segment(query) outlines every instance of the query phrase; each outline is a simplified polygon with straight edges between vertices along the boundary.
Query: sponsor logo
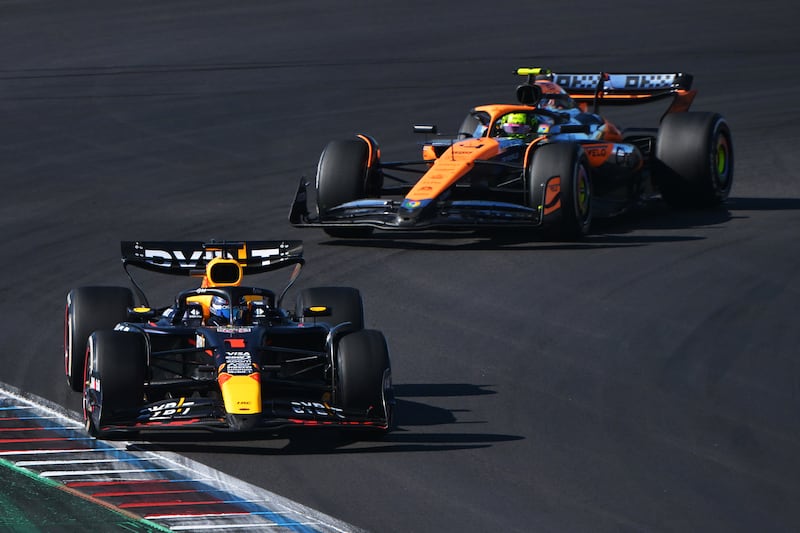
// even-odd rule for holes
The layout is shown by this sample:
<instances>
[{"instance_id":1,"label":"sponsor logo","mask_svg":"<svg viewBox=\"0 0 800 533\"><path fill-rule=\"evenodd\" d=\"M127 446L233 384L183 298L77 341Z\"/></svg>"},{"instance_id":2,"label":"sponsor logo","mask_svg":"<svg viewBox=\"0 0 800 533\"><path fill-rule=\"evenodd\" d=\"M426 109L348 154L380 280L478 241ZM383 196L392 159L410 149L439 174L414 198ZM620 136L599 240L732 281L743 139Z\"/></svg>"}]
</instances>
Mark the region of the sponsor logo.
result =
<instances>
[{"instance_id":1,"label":"sponsor logo","mask_svg":"<svg viewBox=\"0 0 800 533\"><path fill-rule=\"evenodd\" d=\"M222 326L217 328L217 332L222 333L236 334L245 333L249 333L253 331L253 327L232 327Z\"/></svg>"},{"instance_id":2,"label":"sponsor logo","mask_svg":"<svg viewBox=\"0 0 800 533\"><path fill-rule=\"evenodd\" d=\"M482 147L484 145L480 144L478 145L462 145L460 150L453 149L453 155L470 155L474 153L474 151Z\"/></svg>"},{"instance_id":3,"label":"sponsor logo","mask_svg":"<svg viewBox=\"0 0 800 533\"><path fill-rule=\"evenodd\" d=\"M291 406L294 413L299 415L314 416L331 417L341 419L345 418L342 413L342 409L333 407L327 404L318 402L292 401Z\"/></svg>"},{"instance_id":4,"label":"sponsor logo","mask_svg":"<svg viewBox=\"0 0 800 533\"><path fill-rule=\"evenodd\" d=\"M590 75L557 75L555 79L555 84L565 87L579 89L588 89L596 87L600 78L599 74L594 74Z\"/></svg>"},{"instance_id":5,"label":"sponsor logo","mask_svg":"<svg viewBox=\"0 0 800 533\"><path fill-rule=\"evenodd\" d=\"M611 88L637 90L667 89L672 87L675 81L675 74L644 74L640 75L611 75L606 82L606 87ZM563 87L571 89L592 89L596 88L600 80L600 74L588 74L576 75L565 74L556 76L555 82Z\"/></svg>"},{"instance_id":6,"label":"sponsor logo","mask_svg":"<svg viewBox=\"0 0 800 533\"><path fill-rule=\"evenodd\" d=\"M602 147L592 148L587 148L586 153L592 158L602 158L606 157L607 153L607 147L603 146Z\"/></svg>"},{"instance_id":7,"label":"sponsor logo","mask_svg":"<svg viewBox=\"0 0 800 533\"><path fill-rule=\"evenodd\" d=\"M625 88L634 89L659 89L670 88L674 81L675 76L672 74L655 74L651 75L631 75L625 76Z\"/></svg>"},{"instance_id":8,"label":"sponsor logo","mask_svg":"<svg viewBox=\"0 0 800 533\"><path fill-rule=\"evenodd\" d=\"M253 372L253 367L251 353L248 351L226 351L225 354L226 368L226 372L232 375L246 375Z\"/></svg>"},{"instance_id":9,"label":"sponsor logo","mask_svg":"<svg viewBox=\"0 0 800 533\"><path fill-rule=\"evenodd\" d=\"M146 415L148 420L152 421L165 420L170 420L176 416L187 415L195 404L193 401L185 401L184 397L177 400L168 400L154 405L148 406Z\"/></svg>"},{"instance_id":10,"label":"sponsor logo","mask_svg":"<svg viewBox=\"0 0 800 533\"><path fill-rule=\"evenodd\" d=\"M179 267L185 269L196 268L207 263L215 258L233 259L239 261L246 260L248 264L265 266L281 259L282 248L269 248L255 249L244 246L232 252L225 252L219 249L181 250L176 250L152 248L146 248L138 242L135 248L136 255L152 265L167 268Z\"/></svg>"}]
</instances>

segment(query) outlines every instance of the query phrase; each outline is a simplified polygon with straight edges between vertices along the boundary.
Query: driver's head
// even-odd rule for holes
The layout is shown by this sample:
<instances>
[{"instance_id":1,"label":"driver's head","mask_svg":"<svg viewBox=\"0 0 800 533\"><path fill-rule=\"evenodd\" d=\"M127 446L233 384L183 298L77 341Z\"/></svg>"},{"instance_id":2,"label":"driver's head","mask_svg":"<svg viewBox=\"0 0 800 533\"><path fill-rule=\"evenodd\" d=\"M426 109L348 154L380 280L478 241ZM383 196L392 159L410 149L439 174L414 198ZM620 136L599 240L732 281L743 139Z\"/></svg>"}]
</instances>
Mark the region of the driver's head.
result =
<instances>
[{"instance_id":1,"label":"driver's head","mask_svg":"<svg viewBox=\"0 0 800 533\"><path fill-rule=\"evenodd\" d=\"M231 323L231 308L225 298L215 295L212 299L209 308L210 318L219 323ZM233 306L233 321L240 320L242 316L243 312L242 308L238 306Z\"/></svg>"},{"instance_id":2,"label":"driver's head","mask_svg":"<svg viewBox=\"0 0 800 533\"><path fill-rule=\"evenodd\" d=\"M228 322L230 321L230 307L225 299L219 296L213 296L209 309L210 315L211 317L221 321Z\"/></svg>"},{"instance_id":3,"label":"driver's head","mask_svg":"<svg viewBox=\"0 0 800 533\"><path fill-rule=\"evenodd\" d=\"M502 118L502 129L506 136L513 137L524 137L532 131L532 128L526 113L511 113Z\"/></svg>"}]
</instances>

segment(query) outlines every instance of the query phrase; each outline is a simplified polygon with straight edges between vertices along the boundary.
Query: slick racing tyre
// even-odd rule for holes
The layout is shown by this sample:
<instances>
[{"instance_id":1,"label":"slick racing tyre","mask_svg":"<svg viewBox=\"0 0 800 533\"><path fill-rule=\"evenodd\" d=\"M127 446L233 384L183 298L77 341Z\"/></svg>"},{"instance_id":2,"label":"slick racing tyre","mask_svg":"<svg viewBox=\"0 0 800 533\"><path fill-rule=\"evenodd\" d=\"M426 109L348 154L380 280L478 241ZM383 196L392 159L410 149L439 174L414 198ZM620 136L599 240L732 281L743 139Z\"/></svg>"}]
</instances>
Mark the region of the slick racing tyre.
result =
<instances>
[{"instance_id":1,"label":"slick racing tyre","mask_svg":"<svg viewBox=\"0 0 800 533\"><path fill-rule=\"evenodd\" d=\"M365 198L372 194L378 196L380 188L375 172L370 171L370 146L362 139L332 140L322 152L318 165L316 181L317 201L318 212L321 220L325 221L326 215L330 209L345 203ZM372 234L374 228L366 227L328 227L323 229L328 235L339 238L363 238Z\"/></svg>"},{"instance_id":2,"label":"slick racing tyre","mask_svg":"<svg viewBox=\"0 0 800 533\"><path fill-rule=\"evenodd\" d=\"M362 298L360 293L357 289L349 287L317 287L305 289L299 293L296 300L295 315L300 322L304 320L311 321L316 320L329 323L332 327L347 321L352 324L352 330L361 330L364 326L364 315ZM328 307L329 315L317 317L304 317L306 310L318 306Z\"/></svg>"},{"instance_id":3,"label":"slick racing tyre","mask_svg":"<svg viewBox=\"0 0 800 533\"><path fill-rule=\"evenodd\" d=\"M385 417L391 426L391 402L388 396L391 386L391 374L389 356L386 341L382 333L376 330L362 330L344 336L340 339L336 348L336 403L345 409L359 410L370 416Z\"/></svg>"},{"instance_id":4,"label":"slick racing tyre","mask_svg":"<svg viewBox=\"0 0 800 533\"><path fill-rule=\"evenodd\" d=\"M137 408L142 405L144 396L144 386L147 370L147 346L145 338L142 333L103 330L92 333L87 344L86 384L83 397L85 425L90 435L97 438L107 438L113 436L114 432L103 429L118 417L128 421L136 420Z\"/></svg>"},{"instance_id":5,"label":"slick racing tyre","mask_svg":"<svg viewBox=\"0 0 800 533\"><path fill-rule=\"evenodd\" d=\"M733 181L733 149L731 133L727 123L719 114L704 112L669 113L663 120L659 129L655 154L656 159L655 178L663 198L669 205L679 208L700 208L717 206L728 198Z\"/></svg>"},{"instance_id":6,"label":"slick racing tyre","mask_svg":"<svg viewBox=\"0 0 800 533\"><path fill-rule=\"evenodd\" d=\"M66 378L70 387L75 392L83 391L83 385L87 340L91 333L97 330L111 330L120 322L126 320L129 308L133 306L134 302L131 290L124 287L82 287L70 290L66 302L64 350Z\"/></svg>"},{"instance_id":7,"label":"slick racing tyre","mask_svg":"<svg viewBox=\"0 0 800 533\"><path fill-rule=\"evenodd\" d=\"M539 209L542 229L546 237L557 240L576 240L588 233L592 219L592 189L587 160L581 147L572 143L548 143L536 149L530 159L525 172L529 205Z\"/></svg>"}]
</instances>

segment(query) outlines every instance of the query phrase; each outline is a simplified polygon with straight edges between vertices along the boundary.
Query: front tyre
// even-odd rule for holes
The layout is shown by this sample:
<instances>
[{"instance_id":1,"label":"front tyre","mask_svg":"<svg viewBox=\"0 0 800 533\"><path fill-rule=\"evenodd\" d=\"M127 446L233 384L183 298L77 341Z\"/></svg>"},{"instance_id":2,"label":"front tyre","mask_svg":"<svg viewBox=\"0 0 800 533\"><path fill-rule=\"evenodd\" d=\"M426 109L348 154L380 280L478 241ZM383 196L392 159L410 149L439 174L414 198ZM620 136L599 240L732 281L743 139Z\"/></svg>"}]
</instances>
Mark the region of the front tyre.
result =
<instances>
[{"instance_id":1,"label":"front tyre","mask_svg":"<svg viewBox=\"0 0 800 533\"><path fill-rule=\"evenodd\" d=\"M724 118L718 114L707 112L683 112L668 114L663 120L659 129L656 151L655 177L663 198L669 205L678 208L704 208L717 206L728 198L733 182L733 147L730 129Z\"/></svg>"},{"instance_id":2,"label":"front tyre","mask_svg":"<svg viewBox=\"0 0 800 533\"><path fill-rule=\"evenodd\" d=\"M331 209L342 204L368 197L370 193L379 194L374 189L379 188L370 165L370 146L362 139L332 140L322 152L318 165L316 181L317 199L317 206L320 219L324 221L326 216ZM373 233L373 227L327 227L323 229L328 235L339 238L358 238L367 237Z\"/></svg>"},{"instance_id":3,"label":"front tyre","mask_svg":"<svg viewBox=\"0 0 800 533\"><path fill-rule=\"evenodd\" d=\"M76 392L82 392L87 342L88 337L96 330L109 330L127 318L129 309L134 303L132 291L124 287L81 287L72 290L67 294L65 317L64 352L66 377L70 388Z\"/></svg>"},{"instance_id":4,"label":"front tyre","mask_svg":"<svg viewBox=\"0 0 800 533\"><path fill-rule=\"evenodd\" d=\"M529 205L539 210L542 230L546 237L557 240L576 240L587 234L591 227L592 215L592 189L589 168L583 149L579 145L571 143L549 143L541 146L535 150L526 167L525 172Z\"/></svg>"},{"instance_id":5,"label":"front tyre","mask_svg":"<svg viewBox=\"0 0 800 533\"><path fill-rule=\"evenodd\" d=\"M97 438L110 438L115 432L104 428L117 419L128 421L136 419L137 410L143 403L147 366L147 345L144 335L140 333L107 330L93 332L87 343L86 384L84 391L84 418L87 430L90 435Z\"/></svg>"},{"instance_id":6,"label":"front tyre","mask_svg":"<svg viewBox=\"0 0 800 533\"><path fill-rule=\"evenodd\" d=\"M375 330L362 330L341 337L336 348L336 403L346 410L359 411L365 416L382 418L387 421L387 430L392 427L391 371L387 344L382 332Z\"/></svg>"}]
</instances>

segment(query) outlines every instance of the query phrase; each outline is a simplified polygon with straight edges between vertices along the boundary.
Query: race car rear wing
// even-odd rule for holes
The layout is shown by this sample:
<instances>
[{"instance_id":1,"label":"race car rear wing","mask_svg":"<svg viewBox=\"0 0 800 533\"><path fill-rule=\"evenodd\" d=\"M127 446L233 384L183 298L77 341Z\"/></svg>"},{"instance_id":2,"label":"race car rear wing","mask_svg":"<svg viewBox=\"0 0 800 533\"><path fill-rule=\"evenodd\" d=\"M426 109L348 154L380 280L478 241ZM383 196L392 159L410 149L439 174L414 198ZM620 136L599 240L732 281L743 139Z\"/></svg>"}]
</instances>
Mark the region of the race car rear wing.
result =
<instances>
[{"instance_id":1,"label":"race car rear wing","mask_svg":"<svg viewBox=\"0 0 800 533\"><path fill-rule=\"evenodd\" d=\"M185 276L202 276L208 263L213 259L219 257L236 260L241 266L244 274L256 274L275 270L292 265L296 266L289 283L290 287L297 278L304 262L302 241L294 240L282 241L224 241L220 242L186 241L121 241L121 248L123 267L134 286L141 301L147 306L147 300L143 292L129 272L128 267L133 266L147 270L167 274Z\"/></svg>"},{"instance_id":2,"label":"race car rear wing","mask_svg":"<svg viewBox=\"0 0 800 533\"><path fill-rule=\"evenodd\" d=\"M673 102L667 112L687 111L697 92L691 89L694 77L690 74L678 72L672 73L557 73L545 68L534 68L518 68L516 74L527 77L527 83L532 84L537 79L546 79L555 83L561 87L578 103L593 103L596 107L600 104L633 104L673 97Z\"/></svg>"},{"instance_id":3,"label":"race car rear wing","mask_svg":"<svg viewBox=\"0 0 800 533\"><path fill-rule=\"evenodd\" d=\"M202 272L208 262L217 257L234 259L240 263L245 274L255 274L274 270L290 265L304 262L303 255L302 241L228 241L207 243L200 241L121 241L122 259L124 266L134 266L148 270L168 274L190 276Z\"/></svg>"}]
</instances>

